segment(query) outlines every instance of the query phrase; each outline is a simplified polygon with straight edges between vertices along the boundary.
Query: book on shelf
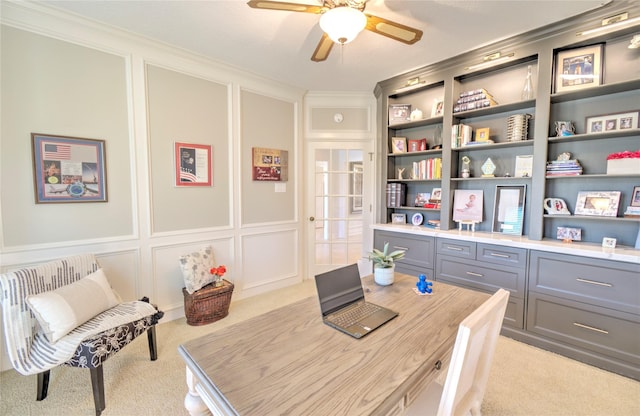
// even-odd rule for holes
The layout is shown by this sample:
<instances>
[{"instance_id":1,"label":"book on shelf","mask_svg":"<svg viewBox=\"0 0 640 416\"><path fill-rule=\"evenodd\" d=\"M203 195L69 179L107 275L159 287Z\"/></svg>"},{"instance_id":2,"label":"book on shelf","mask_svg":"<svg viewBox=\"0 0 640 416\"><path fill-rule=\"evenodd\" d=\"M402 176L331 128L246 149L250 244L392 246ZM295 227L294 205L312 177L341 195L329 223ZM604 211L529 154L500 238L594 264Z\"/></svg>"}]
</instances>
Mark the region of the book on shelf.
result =
<instances>
[{"instance_id":1,"label":"book on shelf","mask_svg":"<svg viewBox=\"0 0 640 416\"><path fill-rule=\"evenodd\" d=\"M437 229L440 229L440 220L433 219L429 219L425 224L425 226Z\"/></svg>"},{"instance_id":2,"label":"book on shelf","mask_svg":"<svg viewBox=\"0 0 640 416\"><path fill-rule=\"evenodd\" d=\"M453 112L455 113L494 106L498 104L494 97L484 89L477 89L475 90L465 91L460 94L455 106L454 105Z\"/></svg>"},{"instance_id":3,"label":"book on shelf","mask_svg":"<svg viewBox=\"0 0 640 416\"><path fill-rule=\"evenodd\" d=\"M458 148L466 145L472 141L473 130L471 126L467 125L460 123L462 124L453 125L451 135L451 148Z\"/></svg>"},{"instance_id":4,"label":"book on shelf","mask_svg":"<svg viewBox=\"0 0 640 416\"><path fill-rule=\"evenodd\" d=\"M546 176L575 176L583 174L583 169L578 160L574 159L569 160L556 160L547 162L546 171Z\"/></svg>"},{"instance_id":5,"label":"book on shelf","mask_svg":"<svg viewBox=\"0 0 640 416\"><path fill-rule=\"evenodd\" d=\"M640 207L628 206L627 207L623 215L626 217L640 217Z\"/></svg>"},{"instance_id":6,"label":"book on shelf","mask_svg":"<svg viewBox=\"0 0 640 416\"><path fill-rule=\"evenodd\" d=\"M441 179L442 162L442 158L431 158L412 163L412 179L422 180L435 179Z\"/></svg>"},{"instance_id":7,"label":"book on shelf","mask_svg":"<svg viewBox=\"0 0 640 416\"><path fill-rule=\"evenodd\" d=\"M402 207L406 198L406 189L407 185L403 183L397 183L388 183L386 187L386 199L387 207L391 208L395 208Z\"/></svg>"}]
</instances>

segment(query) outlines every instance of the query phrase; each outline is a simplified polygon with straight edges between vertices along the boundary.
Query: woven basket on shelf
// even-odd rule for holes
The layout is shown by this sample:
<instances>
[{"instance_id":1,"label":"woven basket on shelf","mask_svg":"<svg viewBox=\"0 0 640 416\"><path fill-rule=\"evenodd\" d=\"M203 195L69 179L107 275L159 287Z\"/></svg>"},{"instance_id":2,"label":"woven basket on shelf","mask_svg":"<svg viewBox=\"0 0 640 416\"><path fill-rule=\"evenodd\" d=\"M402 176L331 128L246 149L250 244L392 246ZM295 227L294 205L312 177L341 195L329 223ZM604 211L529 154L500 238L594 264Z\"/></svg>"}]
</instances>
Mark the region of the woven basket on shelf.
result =
<instances>
[{"instance_id":1,"label":"woven basket on shelf","mask_svg":"<svg viewBox=\"0 0 640 416\"><path fill-rule=\"evenodd\" d=\"M213 283L205 286L191 294L187 292L186 288L183 288L185 316L189 325L195 326L208 324L221 319L227 316L234 286L231 282L224 280L222 286L216 287Z\"/></svg>"}]
</instances>

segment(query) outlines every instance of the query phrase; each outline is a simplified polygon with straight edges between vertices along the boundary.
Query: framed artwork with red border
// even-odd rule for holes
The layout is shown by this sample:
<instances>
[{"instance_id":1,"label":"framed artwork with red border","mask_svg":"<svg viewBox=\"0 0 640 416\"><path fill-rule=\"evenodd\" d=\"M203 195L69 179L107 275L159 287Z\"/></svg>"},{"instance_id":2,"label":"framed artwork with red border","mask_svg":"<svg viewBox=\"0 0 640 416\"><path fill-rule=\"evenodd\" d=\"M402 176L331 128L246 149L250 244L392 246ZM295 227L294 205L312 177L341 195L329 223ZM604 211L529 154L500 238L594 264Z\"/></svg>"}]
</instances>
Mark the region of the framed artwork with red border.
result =
<instances>
[{"instance_id":1,"label":"framed artwork with red border","mask_svg":"<svg viewBox=\"0 0 640 416\"><path fill-rule=\"evenodd\" d=\"M212 186L212 145L207 145L179 142L175 142L174 146L175 164L175 187L182 187Z\"/></svg>"}]
</instances>

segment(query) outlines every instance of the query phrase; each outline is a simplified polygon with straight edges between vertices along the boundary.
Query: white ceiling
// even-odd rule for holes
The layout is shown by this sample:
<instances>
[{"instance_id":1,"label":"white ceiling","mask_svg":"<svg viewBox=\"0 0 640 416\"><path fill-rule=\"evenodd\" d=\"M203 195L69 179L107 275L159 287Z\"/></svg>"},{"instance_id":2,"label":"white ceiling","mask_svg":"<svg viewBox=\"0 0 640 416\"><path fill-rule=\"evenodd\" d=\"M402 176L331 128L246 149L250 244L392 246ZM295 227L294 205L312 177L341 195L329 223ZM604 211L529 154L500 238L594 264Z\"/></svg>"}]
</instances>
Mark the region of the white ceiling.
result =
<instances>
[{"instance_id":1,"label":"white ceiling","mask_svg":"<svg viewBox=\"0 0 640 416\"><path fill-rule=\"evenodd\" d=\"M321 37L318 14L251 9L244 0L160 1L49 0L43 3L182 48L302 89L318 91L372 91L376 83L407 71L433 63L489 43L570 17L599 6L606 0L436 0L423 1L368 0L366 8L367 13L420 29L424 32L423 39L413 45L406 45L366 30L342 49L335 45L328 60L317 64L309 59ZM318 4L321 0L287 0L291 2Z\"/></svg>"}]
</instances>

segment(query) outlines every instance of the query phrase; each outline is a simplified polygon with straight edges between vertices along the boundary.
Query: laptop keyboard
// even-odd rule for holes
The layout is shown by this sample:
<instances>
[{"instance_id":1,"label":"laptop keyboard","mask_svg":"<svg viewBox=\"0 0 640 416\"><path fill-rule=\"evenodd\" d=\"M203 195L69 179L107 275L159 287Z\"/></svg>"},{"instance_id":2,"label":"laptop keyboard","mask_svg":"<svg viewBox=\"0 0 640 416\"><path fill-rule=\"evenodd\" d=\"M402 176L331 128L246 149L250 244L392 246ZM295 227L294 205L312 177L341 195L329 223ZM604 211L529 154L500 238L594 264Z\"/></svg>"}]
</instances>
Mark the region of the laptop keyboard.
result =
<instances>
[{"instance_id":1,"label":"laptop keyboard","mask_svg":"<svg viewBox=\"0 0 640 416\"><path fill-rule=\"evenodd\" d=\"M345 310L336 313L327 317L329 321L344 328L348 327L373 314L381 309L379 306L369 303L361 303Z\"/></svg>"}]
</instances>

